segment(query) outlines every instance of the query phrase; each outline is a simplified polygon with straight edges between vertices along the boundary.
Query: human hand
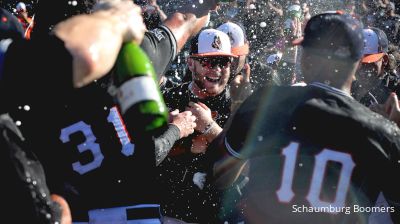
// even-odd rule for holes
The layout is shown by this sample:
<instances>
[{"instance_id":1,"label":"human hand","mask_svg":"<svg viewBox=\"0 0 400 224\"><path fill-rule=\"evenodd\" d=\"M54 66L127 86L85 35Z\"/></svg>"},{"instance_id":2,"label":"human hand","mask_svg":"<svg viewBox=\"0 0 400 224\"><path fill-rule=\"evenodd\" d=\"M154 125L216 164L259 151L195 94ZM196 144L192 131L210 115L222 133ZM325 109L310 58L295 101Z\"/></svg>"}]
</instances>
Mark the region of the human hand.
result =
<instances>
[{"instance_id":1,"label":"human hand","mask_svg":"<svg viewBox=\"0 0 400 224\"><path fill-rule=\"evenodd\" d=\"M370 106L370 109L375 112L381 115L394 122L400 127L400 106L398 98L396 93L391 93L388 98L384 104L375 104Z\"/></svg>"},{"instance_id":2,"label":"human hand","mask_svg":"<svg viewBox=\"0 0 400 224\"><path fill-rule=\"evenodd\" d=\"M217 10L218 4L221 1L219 0L198 0L199 3L203 5L203 4L207 7L208 7L209 10Z\"/></svg>"},{"instance_id":3,"label":"human hand","mask_svg":"<svg viewBox=\"0 0 400 224\"><path fill-rule=\"evenodd\" d=\"M140 7L136 5L130 0L100 0L93 8L93 12L107 13L110 20L115 20L118 27L122 31L123 35L123 41L128 42L133 41L140 44L143 39L144 33L146 31L146 27L143 21L141 14L142 11Z\"/></svg>"},{"instance_id":4,"label":"human hand","mask_svg":"<svg viewBox=\"0 0 400 224\"><path fill-rule=\"evenodd\" d=\"M195 130L201 132L201 133L205 131L208 126L213 122L214 122L211 111L206 105L200 102L196 103L192 102L189 102L189 104L186 110L191 111L196 118L196 126Z\"/></svg>"},{"instance_id":5,"label":"human hand","mask_svg":"<svg viewBox=\"0 0 400 224\"><path fill-rule=\"evenodd\" d=\"M250 81L250 73L251 75L249 63L248 65L247 62L244 66L244 71L242 75L238 75L234 78L230 84L230 93L233 106L235 104L236 104L240 105L247 97L251 95L252 91Z\"/></svg>"},{"instance_id":6,"label":"human hand","mask_svg":"<svg viewBox=\"0 0 400 224\"><path fill-rule=\"evenodd\" d=\"M395 122L399 127L400 123L400 109L398 97L396 93L391 93L386 102L385 103L385 109L388 119Z\"/></svg>"},{"instance_id":7,"label":"human hand","mask_svg":"<svg viewBox=\"0 0 400 224\"><path fill-rule=\"evenodd\" d=\"M171 112L170 113L170 123L178 127L180 131L180 138L186 137L193 133L196 126L195 122L196 118L197 117L193 116L191 111L185 111L179 114L179 110L175 110Z\"/></svg>"},{"instance_id":8,"label":"human hand","mask_svg":"<svg viewBox=\"0 0 400 224\"><path fill-rule=\"evenodd\" d=\"M193 0L191 1L189 1L188 4L182 5L182 7L179 11L182 13L191 13L195 15L197 16L195 17L201 17L208 14L210 11L214 11L217 10L219 0Z\"/></svg>"},{"instance_id":9,"label":"human hand","mask_svg":"<svg viewBox=\"0 0 400 224\"><path fill-rule=\"evenodd\" d=\"M159 6L156 0L149 0L148 2L148 6L149 5L153 6L157 8L158 7L159 9Z\"/></svg>"}]
</instances>

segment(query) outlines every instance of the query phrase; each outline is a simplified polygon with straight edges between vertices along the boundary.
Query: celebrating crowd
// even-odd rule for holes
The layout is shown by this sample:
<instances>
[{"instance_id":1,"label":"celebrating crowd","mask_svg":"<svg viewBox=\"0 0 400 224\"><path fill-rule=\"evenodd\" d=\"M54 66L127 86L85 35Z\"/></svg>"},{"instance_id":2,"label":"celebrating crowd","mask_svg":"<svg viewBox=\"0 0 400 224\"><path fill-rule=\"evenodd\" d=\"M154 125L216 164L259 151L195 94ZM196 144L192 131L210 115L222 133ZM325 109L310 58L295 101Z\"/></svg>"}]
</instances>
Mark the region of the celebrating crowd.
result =
<instances>
[{"instance_id":1,"label":"celebrating crowd","mask_svg":"<svg viewBox=\"0 0 400 224\"><path fill-rule=\"evenodd\" d=\"M113 0L58 1L40 0L36 2L4 1L0 7L0 84L0 144L5 204L4 219L14 223L90 223L94 224L229 223L400 223L400 103L398 99L400 92L400 26L399 3L386 0L335 1L303 0L247 0L229 1L203 0L197 1ZM141 46L132 57L120 58L126 46ZM155 71L154 75L131 72L143 67L147 71ZM168 115L168 119L154 118L154 110ZM120 73L122 60L128 68ZM147 101L157 102L152 106L144 106Z\"/></svg>"}]
</instances>

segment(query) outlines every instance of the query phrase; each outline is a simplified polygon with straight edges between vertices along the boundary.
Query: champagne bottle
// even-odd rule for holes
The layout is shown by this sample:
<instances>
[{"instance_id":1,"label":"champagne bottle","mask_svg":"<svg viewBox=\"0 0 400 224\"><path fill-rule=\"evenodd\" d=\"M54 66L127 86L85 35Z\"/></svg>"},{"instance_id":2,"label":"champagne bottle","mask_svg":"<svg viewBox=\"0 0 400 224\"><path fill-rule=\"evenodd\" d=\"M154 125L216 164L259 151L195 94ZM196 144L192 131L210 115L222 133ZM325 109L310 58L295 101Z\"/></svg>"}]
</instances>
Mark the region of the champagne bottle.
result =
<instances>
[{"instance_id":1,"label":"champagne bottle","mask_svg":"<svg viewBox=\"0 0 400 224\"><path fill-rule=\"evenodd\" d=\"M158 129L167 125L168 117L168 113L157 83L154 69L146 53L136 43L127 43L122 46L117 59L114 77L114 83L117 87L117 99L130 135L135 138L154 133Z\"/></svg>"}]
</instances>

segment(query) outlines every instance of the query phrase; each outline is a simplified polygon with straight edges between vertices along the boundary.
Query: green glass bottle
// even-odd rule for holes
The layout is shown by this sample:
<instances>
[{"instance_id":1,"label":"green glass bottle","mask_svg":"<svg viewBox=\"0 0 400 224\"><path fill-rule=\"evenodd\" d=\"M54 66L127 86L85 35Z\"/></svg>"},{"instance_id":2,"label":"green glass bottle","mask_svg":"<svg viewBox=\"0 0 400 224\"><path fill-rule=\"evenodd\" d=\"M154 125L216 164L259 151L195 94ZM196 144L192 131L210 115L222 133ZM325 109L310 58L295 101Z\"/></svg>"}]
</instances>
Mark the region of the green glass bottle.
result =
<instances>
[{"instance_id":1,"label":"green glass bottle","mask_svg":"<svg viewBox=\"0 0 400 224\"><path fill-rule=\"evenodd\" d=\"M168 117L168 113L162 96L157 83L154 69L146 53L136 43L125 43L122 47L119 53L116 64L114 78L114 84L118 87L117 94L117 99L130 135L135 138L140 137L146 134L150 134L167 125Z\"/></svg>"}]
</instances>

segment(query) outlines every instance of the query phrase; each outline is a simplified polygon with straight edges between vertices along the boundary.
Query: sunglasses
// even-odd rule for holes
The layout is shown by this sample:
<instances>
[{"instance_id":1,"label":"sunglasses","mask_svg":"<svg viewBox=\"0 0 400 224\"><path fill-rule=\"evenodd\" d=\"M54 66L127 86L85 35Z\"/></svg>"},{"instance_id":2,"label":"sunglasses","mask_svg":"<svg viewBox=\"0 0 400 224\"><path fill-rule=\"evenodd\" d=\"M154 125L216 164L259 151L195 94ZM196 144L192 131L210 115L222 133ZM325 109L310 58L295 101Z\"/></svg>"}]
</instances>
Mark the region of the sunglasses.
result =
<instances>
[{"instance_id":1,"label":"sunglasses","mask_svg":"<svg viewBox=\"0 0 400 224\"><path fill-rule=\"evenodd\" d=\"M230 57L203 57L201 58L193 58L194 60L199 61L202 67L206 67L211 69L216 67L217 65L221 68L224 68L231 64L232 60L232 58Z\"/></svg>"}]
</instances>

